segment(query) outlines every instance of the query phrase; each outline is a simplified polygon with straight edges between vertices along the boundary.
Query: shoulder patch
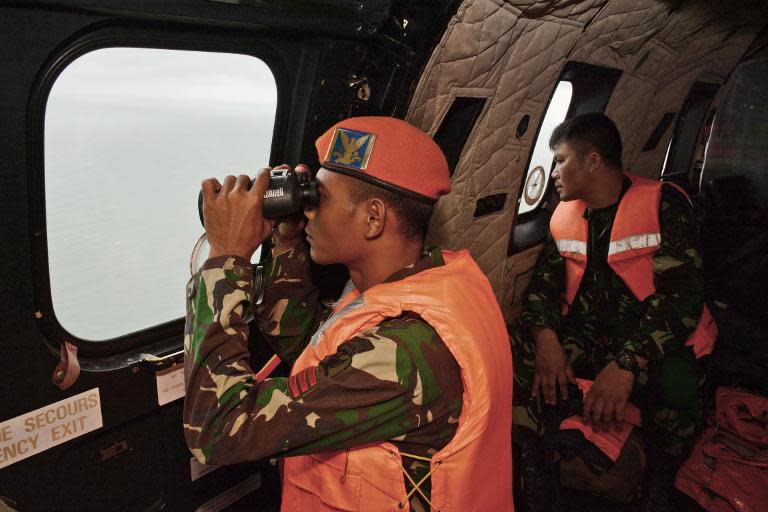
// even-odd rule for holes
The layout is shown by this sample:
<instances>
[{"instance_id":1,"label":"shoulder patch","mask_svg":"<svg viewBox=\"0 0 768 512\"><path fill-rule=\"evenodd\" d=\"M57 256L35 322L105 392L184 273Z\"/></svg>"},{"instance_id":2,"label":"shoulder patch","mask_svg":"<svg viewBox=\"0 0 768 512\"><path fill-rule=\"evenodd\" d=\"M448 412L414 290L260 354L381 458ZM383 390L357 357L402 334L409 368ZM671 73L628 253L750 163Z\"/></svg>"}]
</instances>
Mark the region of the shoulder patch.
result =
<instances>
[{"instance_id":1,"label":"shoulder patch","mask_svg":"<svg viewBox=\"0 0 768 512\"><path fill-rule=\"evenodd\" d=\"M374 345L370 340L363 337L355 337L339 346L336 353L325 358L319 365L327 376L331 378L337 375L350 366L354 355L370 351L374 349Z\"/></svg>"},{"instance_id":2,"label":"shoulder patch","mask_svg":"<svg viewBox=\"0 0 768 512\"><path fill-rule=\"evenodd\" d=\"M289 378L289 387L292 398L296 399L307 393L312 389L317 386L317 367L313 366L308 368Z\"/></svg>"}]
</instances>

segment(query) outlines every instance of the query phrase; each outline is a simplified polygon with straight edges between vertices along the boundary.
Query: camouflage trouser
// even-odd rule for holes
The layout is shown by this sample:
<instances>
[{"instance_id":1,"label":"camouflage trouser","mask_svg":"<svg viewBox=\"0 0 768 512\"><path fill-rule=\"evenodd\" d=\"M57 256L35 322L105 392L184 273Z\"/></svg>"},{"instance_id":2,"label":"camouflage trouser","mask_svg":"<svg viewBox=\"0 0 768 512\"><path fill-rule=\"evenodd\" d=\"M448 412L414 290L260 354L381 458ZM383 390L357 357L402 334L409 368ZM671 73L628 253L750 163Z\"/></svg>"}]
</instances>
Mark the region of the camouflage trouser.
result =
<instances>
[{"instance_id":1,"label":"camouflage trouser","mask_svg":"<svg viewBox=\"0 0 768 512\"><path fill-rule=\"evenodd\" d=\"M674 352L667 352L661 361L648 367L647 372L640 373L629 400L641 409L643 422L643 437L647 445L673 457L679 457L687 454L695 441L701 418L701 393L704 381L703 372L690 347L684 347ZM543 434L543 423L542 407L547 407L539 398L533 399L531 393L534 376L535 343L527 329L518 328L510 330L514 364L513 422L516 429L528 428L538 435ZM561 333L561 341L577 377L592 380L611 359L612 348L603 343L582 336L578 338L570 333Z\"/></svg>"}]
</instances>

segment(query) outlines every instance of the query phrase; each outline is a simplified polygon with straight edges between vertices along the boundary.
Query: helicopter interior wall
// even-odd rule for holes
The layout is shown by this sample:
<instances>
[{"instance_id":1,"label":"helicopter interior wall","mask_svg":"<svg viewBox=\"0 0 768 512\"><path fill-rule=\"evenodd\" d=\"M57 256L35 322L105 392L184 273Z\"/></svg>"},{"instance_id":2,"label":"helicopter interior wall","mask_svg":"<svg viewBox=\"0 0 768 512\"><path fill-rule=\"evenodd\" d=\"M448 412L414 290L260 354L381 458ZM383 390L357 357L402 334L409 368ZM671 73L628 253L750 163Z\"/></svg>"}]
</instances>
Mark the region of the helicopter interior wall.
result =
<instances>
[{"instance_id":1,"label":"helicopter interior wall","mask_svg":"<svg viewBox=\"0 0 768 512\"><path fill-rule=\"evenodd\" d=\"M483 111L455 169L452 192L438 204L430 229L431 242L450 247L469 247L491 282L510 322L519 312L521 296L540 246L507 257L506 253L517 209L516 198L525 175L536 131L530 130L516 138L515 128L522 117L529 114L531 126L538 126L565 62L574 61L623 71L605 112L615 120L623 137L625 167L636 173L656 178L673 130L667 129L653 151L641 151L652 131L666 113L679 111L692 84L698 80L719 84L724 83L765 22L748 4L738 8L708 1L687 2L610 0L540 2L487 0L466 0L460 7L428 63L412 99L407 120L433 134L456 97L485 97L490 105ZM473 215L476 198L494 194L512 195L502 210L476 219Z\"/></svg>"},{"instance_id":2,"label":"helicopter interior wall","mask_svg":"<svg viewBox=\"0 0 768 512\"><path fill-rule=\"evenodd\" d=\"M151 26L172 40L177 29L191 32L203 48L220 32L242 35L244 52L263 38L273 38L292 58L285 64L294 81L290 82L291 110L279 122L274 159L308 160L315 136L338 118L369 113L406 115L408 120L434 135L456 98L481 98L484 104L455 167L453 192L439 204L429 237L446 248L468 246L489 276L509 321L515 316L539 248L533 247L508 257L509 236L515 223L516 203L537 131L552 92L567 62L581 62L623 72L607 107L625 137L627 162L634 171L654 176L672 132L668 128L654 151L640 151L664 113L679 111L693 82L724 84L766 17L756 16L754 4L734 6L712 1L629 0L539 1L468 0L461 2L364 2L364 7L392 9L387 13L376 11L374 33L361 34L355 29L361 15L335 17L331 24L305 14L295 19L282 13L267 15L247 4L266 6L275 2L202 2L195 0L132 2L42 0L34 2L9 2L0 8L0 81L4 90L0 98L0 239L5 247L0 270L1 349L6 361L0 369L1 422L75 393L98 387L102 393L104 429L0 470L0 495L16 500L22 509L142 509L192 510L240 481L250 468L222 468L190 483L189 455L180 432L181 401L158 407L154 367L134 362L111 370L83 371L74 387L63 393L50 382L57 344L41 331L33 285L42 269L34 265L35 238L45 235L30 224L41 199L29 185L31 174L37 172L29 143L31 103L43 70L74 41L95 27L105 28L127 21L141 31ZM263 487L269 491L259 506L274 510L279 499L275 471L263 470ZM484 215L475 216L478 198L507 196ZM307 31L307 41L281 37L285 29ZM411 3L408 30L396 7ZM529 128L516 135L520 119L530 115ZM359 88L367 82L373 92L364 99ZM170 340L181 347L179 325ZM157 338L157 331L140 334Z\"/></svg>"},{"instance_id":3,"label":"helicopter interior wall","mask_svg":"<svg viewBox=\"0 0 768 512\"><path fill-rule=\"evenodd\" d=\"M0 240L5 248L0 269L0 347L6 362L0 369L1 424L82 392L99 389L102 426L94 431L24 459L15 457L16 439L0 428L0 498L8 498L21 510L193 510L259 474L261 490L239 500L238 507L247 504L254 510L275 510L279 505L277 470L266 463L220 468L192 481L189 455L181 428L181 399L159 406L156 372L181 360L173 354L183 346L181 319L100 343L100 353L62 329L47 332L43 325L54 312L39 307L49 290L43 286L48 275L46 237L42 130L47 89L54 77L50 70L66 66L91 38L104 36L110 45L259 54L267 46L288 78L280 84L286 110L278 109L271 163L311 161L314 138L336 120L353 115L391 113L405 108L411 86L454 10L454 2L426 2L408 9L408 31L393 21L405 17L392 2L365 3L377 9L376 18L390 22L385 28L369 23L361 34L357 29L361 17L372 20L366 8L362 14L349 2L337 2L333 24L310 15L320 2L310 2L308 10L293 18L282 13L260 16L261 10L232 4L181 0L171 6L166 2L117 2L65 1L11 2L0 7L0 76L2 80L0 142ZM51 382L59 347L65 339L79 346L80 376L72 387L62 391ZM161 365L144 359L149 355L171 357ZM370 96L358 93L362 85L370 87ZM274 27L262 24L279 18ZM220 499L212 507L224 508ZM295 31L287 38L285 27Z\"/></svg>"},{"instance_id":4,"label":"helicopter interior wall","mask_svg":"<svg viewBox=\"0 0 768 512\"><path fill-rule=\"evenodd\" d=\"M0 76L4 87L0 102L3 121L0 131L0 210L0 238L5 248L0 269L0 308L2 319L0 342L5 362L0 369L0 389L3 422L79 393L99 388L102 429L75 439L80 423L71 423L54 434L72 436L68 442L0 469L0 496L9 498L23 510L154 510L186 499L188 510L238 481L240 469L227 469L207 478L205 484L189 484L189 455L180 432L181 401L159 409L154 370L144 365L123 364L111 371L95 368L82 372L75 385L64 393L51 383L51 374L56 362L55 345L41 333L39 321L42 314L38 308L33 285L39 272L48 272L32 263L36 237L44 236L44 229L30 229L39 202L31 177L40 170L35 167L35 149L29 143L35 93L40 92L41 75L71 42L93 27L106 27L109 18L81 13L37 11L1 7L0 12L0 31L2 42ZM21 450L21 445L14 445L4 430L2 464L8 464ZM41 430L39 441L50 432ZM180 328L175 343L181 345ZM271 478L265 473L264 482Z\"/></svg>"}]
</instances>

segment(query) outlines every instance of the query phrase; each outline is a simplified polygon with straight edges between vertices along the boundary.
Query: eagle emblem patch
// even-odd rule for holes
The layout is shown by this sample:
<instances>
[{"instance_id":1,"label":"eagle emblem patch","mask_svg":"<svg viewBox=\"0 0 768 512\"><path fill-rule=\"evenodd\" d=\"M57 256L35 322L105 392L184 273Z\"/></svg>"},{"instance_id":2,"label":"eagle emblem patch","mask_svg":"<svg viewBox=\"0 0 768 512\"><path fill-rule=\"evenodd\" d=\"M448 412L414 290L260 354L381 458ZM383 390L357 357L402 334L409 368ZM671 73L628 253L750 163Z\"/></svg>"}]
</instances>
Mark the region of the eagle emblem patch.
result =
<instances>
[{"instance_id":1,"label":"eagle emblem patch","mask_svg":"<svg viewBox=\"0 0 768 512\"><path fill-rule=\"evenodd\" d=\"M375 134L341 128L336 128L332 137L325 160L326 163L332 164L360 171L366 170L375 141Z\"/></svg>"}]
</instances>

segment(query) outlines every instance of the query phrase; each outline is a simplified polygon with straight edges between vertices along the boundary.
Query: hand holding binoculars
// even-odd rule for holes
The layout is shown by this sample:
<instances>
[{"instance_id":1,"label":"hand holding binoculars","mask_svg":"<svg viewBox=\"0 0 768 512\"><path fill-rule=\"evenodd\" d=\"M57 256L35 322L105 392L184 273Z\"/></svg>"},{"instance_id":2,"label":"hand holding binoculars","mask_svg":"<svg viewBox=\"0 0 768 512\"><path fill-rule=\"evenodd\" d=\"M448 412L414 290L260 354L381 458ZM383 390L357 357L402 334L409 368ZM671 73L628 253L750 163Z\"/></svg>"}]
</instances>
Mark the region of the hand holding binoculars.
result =
<instances>
[{"instance_id":1,"label":"hand holding binoculars","mask_svg":"<svg viewBox=\"0 0 768 512\"><path fill-rule=\"evenodd\" d=\"M304 172L299 173L286 169L275 169L270 172L270 182L269 187L265 193L262 211L264 218L275 219L289 216L302 211L307 207L317 205L318 198L316 181ZM201 189L198 196L198 208L200 220L204 226L203 207L203 192Z\"/></svg>"}]
</instances>

